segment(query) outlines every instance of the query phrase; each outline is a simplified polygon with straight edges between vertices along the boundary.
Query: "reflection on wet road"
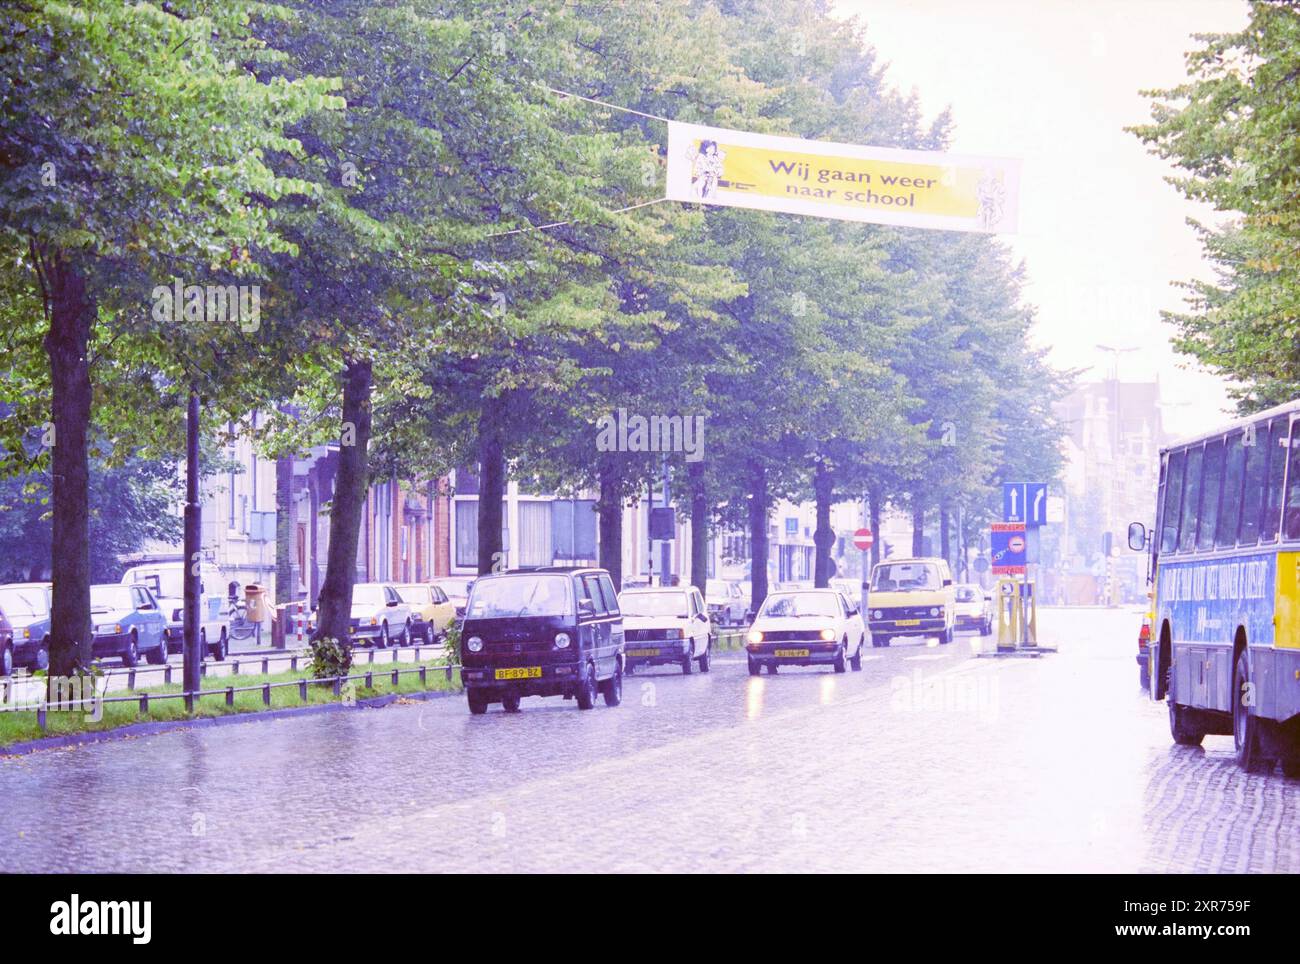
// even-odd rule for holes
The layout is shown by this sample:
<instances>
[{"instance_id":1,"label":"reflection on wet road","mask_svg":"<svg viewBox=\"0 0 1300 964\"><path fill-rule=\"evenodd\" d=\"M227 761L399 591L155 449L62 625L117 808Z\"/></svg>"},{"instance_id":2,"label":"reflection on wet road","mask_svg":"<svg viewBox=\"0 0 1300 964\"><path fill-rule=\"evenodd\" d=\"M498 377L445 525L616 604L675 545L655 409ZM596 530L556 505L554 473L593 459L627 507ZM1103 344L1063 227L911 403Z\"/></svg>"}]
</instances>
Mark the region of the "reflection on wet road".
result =
<instances>
[{"instance_id":1,"label":"reflection on wet road","mask_svg":"<svg viewBox=\"0 0 1300 964\"><path fill-rule=\"evenodd\" d=\"M1034 660L975 659L967 636L948 646L913 644L868 651L860 674L800 668L752 678L736 654L719 657L711 674L684 677L675 669L643 671L627 680L623 707L580 712L564 700L525 699L523 713L470 717L461 698L152 736L1 760L0 870L313 870L1062 871L1300 871L1300 839L1293 833L1300 782L1241 773L1231 759L1231 738L1208 737L1204 749L1175 748L1169 740L1165 712L1139 692L1133 654L1138 615L1132 611L1046 610L1043 635L1060 641L1061 653Z\"/></svg>"}]
</instances>

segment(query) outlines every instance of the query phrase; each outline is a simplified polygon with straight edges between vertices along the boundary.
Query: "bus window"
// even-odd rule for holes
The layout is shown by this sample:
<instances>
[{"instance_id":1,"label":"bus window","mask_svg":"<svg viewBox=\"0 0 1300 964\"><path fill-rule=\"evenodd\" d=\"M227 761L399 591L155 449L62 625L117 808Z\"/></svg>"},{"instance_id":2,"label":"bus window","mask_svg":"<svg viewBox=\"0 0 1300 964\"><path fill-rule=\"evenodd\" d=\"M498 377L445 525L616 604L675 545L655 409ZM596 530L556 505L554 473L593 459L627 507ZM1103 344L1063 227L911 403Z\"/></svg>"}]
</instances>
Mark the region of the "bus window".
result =
<instances>
[{"instance_id":1,"label":"bus window","mask_svg":"<svg viewBox=\"0 0 1300 964\"><path fill-rule=\"evenodd\" d=\"M1165 489L1165 500L1162 512L1162 529L1160 547L1160 552L1174 552L1178 544L1178 530L1184 474L1185 451L1179 451L1169 455L1167 477Z\"/></svg>"},{"instance_id":2,"label":"bus window","mask_svg":"<svg viewBox=\"0 0 1300 964\"><path fill-rule=\"evenodd\" d=\"M1277 538L1282 502L1284 476L1288 446L1289 427L1286 418L1277 418L1270 424L1269 441L1269 467L1266 481L1264 505L1260 525L1260 538L1262 542L1274 542Z\"/></svg>"},{"instance_id":3,"label":"bus window","mask_svg":"<svg viewBox=\"0 0 1300 964\"><path fill-rule=\"evenodd\" d=\"M1203 448L1195 447L1188 450L1182 512L1179 533L1179 548L1182 552L1195 550L1198 515L1200 503Z\"/></svg>"},{"instance_id":4,"label":"bus window","mask_svg":"<svg viewBox=\"0 0 1300 964\"><path fill-rule=\"evenodd\" d=\"M1250 444L1242 444L1246 454L1246 463L1240 528L1238 541L1242 544L1254 544L1259 538L1261 509L1265 502L1265 489L1270 447L1267 423L1254 426L1254 433L1249 437Z\"/></svg>"},{"instance_id":5,"label":"bus window","mask_svg":"<svg viewBox=\"0 0 1300 964\"><path fill-rule=\"evenodd\" d=\"M1197 549L1213 549L1222 483L1224 464L1224 441L1219 439L1207 443L1205 451L1199 531L1197 542Z\"/></svg>"},{"instance_id":6,"label":"bus window","mask_svg":"<svg viewBox=\"0 0 1300 964\"><path fill-rule=\"evenodd\" d=\"M1287 495L1283 517L1283 537L1289 540L1300 539L1300 422L1297 422L1290 444L1290 464L1287 485Z\"/></svg>"},{"instance_id":7,"label":"bus window","mask_svg":"<svg viewBox=\"0 0 1300 964\"><path fill-rule=\"evenodd\" d=\"M1231 433L1227 439L1227 449L1221 503L1216 529L1215 544L1220 547L1231 547L1235 545L1239 526L1246 452L1247 448L1244 444L1244 433Z\"/></svg>"}]
</instances>

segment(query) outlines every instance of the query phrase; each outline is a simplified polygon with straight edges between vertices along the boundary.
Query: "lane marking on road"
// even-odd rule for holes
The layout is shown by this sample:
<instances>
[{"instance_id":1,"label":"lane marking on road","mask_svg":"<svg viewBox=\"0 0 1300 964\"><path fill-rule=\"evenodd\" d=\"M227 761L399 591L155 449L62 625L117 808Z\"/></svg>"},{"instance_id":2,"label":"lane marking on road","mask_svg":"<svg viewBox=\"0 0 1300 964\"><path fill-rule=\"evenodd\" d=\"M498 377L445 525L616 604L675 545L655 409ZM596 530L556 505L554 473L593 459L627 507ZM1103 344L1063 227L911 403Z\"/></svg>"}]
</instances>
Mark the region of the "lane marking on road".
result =
<instances>
[{"instance_id":1,"label":"lane marking on road","mask_svg":"<svg viewBox=\"0 0 1300 964\"><path fill-rule=\"evenodd\" d=\"M932 661L945 659L948 654L923 654L921 655L908 656L903 657L904 661Z\"/></svg>"}]
</instances>

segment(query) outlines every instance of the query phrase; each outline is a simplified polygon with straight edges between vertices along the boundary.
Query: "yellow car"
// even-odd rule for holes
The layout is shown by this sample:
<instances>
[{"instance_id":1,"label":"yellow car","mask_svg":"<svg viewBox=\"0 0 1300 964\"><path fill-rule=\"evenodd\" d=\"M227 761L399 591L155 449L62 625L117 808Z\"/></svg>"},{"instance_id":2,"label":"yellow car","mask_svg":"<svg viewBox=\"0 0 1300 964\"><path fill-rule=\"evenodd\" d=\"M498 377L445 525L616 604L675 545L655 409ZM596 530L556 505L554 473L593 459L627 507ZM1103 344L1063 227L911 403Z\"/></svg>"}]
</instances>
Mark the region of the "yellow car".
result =
<instances>
[{"instance_id":1,"label":"yellow car","mask_svg":"<svg viewBox=\"0 0 1300 964\"><path fill-rule=\"evenodd\" d=\"M942 643L952 643L954 636L956 617L956 594L952 574L947 562L941 558L921 558L899 559L891 558L877 564L873 570L865 613L874 646L888 646L891 638L898 636L919 637L936 637Z\"/></svg>"},{"instance_id":2,"label":"yellow car","mask_svg":"<svg viewBox=\"0 0 1300 964\"><path fill-rule=\"evenodd\" d=\"M440 587L425 583L398 585L394 587L403 601L409 605L412 618L412 633L428 644L444 638L455 617L455 605Z\"/></svg>"}]
</instances>

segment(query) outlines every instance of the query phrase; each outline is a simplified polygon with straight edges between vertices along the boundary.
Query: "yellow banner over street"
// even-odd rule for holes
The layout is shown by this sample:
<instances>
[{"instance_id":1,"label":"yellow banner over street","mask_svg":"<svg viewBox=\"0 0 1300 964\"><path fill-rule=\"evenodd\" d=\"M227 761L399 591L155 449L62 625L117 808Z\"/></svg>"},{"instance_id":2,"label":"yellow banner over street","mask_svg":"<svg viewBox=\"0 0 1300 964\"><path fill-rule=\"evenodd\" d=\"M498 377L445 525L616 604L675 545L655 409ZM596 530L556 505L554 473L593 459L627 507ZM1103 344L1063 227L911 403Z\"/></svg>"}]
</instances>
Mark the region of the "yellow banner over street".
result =
<instances>
[{"instance_id":1,"label":"yellow banner over street","mask_svg":"<svg viewBox=\"0 0 1300 964\"><path fill-rule=\"evenodd\" d=\"M1018 220L1019 160L832 143L669 122L668 199L784 212L847 220L936 229L993 233L1015 232Z\"/></svg>"}]
</instances>

